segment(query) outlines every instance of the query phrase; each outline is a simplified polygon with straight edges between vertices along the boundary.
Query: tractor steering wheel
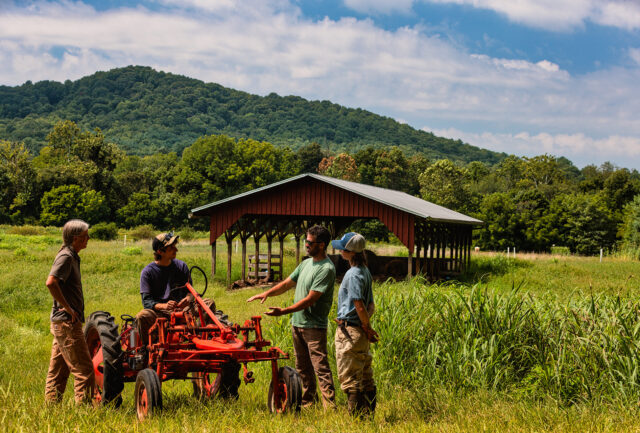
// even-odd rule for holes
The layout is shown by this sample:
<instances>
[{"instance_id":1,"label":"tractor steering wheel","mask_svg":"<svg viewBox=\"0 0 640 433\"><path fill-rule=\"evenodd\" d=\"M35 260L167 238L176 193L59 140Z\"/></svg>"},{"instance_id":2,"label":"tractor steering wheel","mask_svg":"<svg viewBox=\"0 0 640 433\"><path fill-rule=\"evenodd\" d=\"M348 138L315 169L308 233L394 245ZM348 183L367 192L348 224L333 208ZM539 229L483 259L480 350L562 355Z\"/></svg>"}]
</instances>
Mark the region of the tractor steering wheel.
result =
<instances>
[{"instance_id":1,"label":"tractor steering wheel","mask_svg":"<svg viewBox=\"0 0 640 433\"><path fill-rule=\"evenodd\" d=\"M198 295L202 298L206 292L207 290L208 285L208 281L206 275L206 273L199 267L194 265L190 268L189 272L191 277L192 274L194 269L198 270L203 276L204 277L205 285L204 290L202 293L198 293ZM193 278L189 278L192 280L193 282Z\"/></svg>"}]
</instances>

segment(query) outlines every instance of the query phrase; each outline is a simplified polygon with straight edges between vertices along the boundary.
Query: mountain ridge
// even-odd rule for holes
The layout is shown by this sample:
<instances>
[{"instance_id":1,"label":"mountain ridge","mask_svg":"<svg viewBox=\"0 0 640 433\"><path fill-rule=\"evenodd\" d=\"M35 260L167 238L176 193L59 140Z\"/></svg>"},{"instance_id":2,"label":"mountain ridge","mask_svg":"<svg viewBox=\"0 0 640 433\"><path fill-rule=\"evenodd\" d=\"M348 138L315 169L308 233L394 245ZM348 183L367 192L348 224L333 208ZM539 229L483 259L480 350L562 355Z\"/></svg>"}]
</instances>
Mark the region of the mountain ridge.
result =
<instances>
[{"instance_id":1,"label":"mountain ridge","mask_svg":"<svg viewBox=\"0 0 640 433\"><path fill-rule=\"evenodd\" d=\"M503 159L507 155L469 145L459 140L446 139L360 108L349 108L327 101L310 101L298 96L280 96L274 93L263 97L181 75L159 71L146 66L127 66L93 74L74 81L57 82L53 81L27 82L19 86L0 86L0 139L23 141L32 152L37 153L46 142L46 135L59 120L72 120L84 129L100 128L108 140L116 143L128 153L142 155L173 151L179 154L199 137L214 134L223 134L238 138L249 138L295 149L316 141L332 153L347 150L352 153L368 146L377 147L398 146L408 155L419 153L433 159L449 159L466 163L475 160L493 164Z\"/></svg>"}]
</instances>

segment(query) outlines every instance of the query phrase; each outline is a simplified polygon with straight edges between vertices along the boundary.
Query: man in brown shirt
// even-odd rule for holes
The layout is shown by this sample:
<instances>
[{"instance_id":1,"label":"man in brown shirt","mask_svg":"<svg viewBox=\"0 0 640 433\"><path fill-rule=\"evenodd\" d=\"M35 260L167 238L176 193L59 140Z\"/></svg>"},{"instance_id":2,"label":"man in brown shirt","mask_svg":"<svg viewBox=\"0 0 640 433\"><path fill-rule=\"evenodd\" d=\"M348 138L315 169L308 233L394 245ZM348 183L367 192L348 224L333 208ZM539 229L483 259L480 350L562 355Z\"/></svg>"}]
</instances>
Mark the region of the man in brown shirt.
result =
<instances>
[{"instance_id":1,"label":"man in brown shirt","mask_svg":"<svg viewBox=\"0 0 640 433\"><path fill-rule=\"evenodd\" d=\"M80 270L80 258L77 253L87 246L89 236L88 232L89 226L86 222L79 220L70 220L63 226L63 244L55 259L46 283L53 298L53 305L50 317L51 323L51 332L54 336L50 362L45 389L45 400L49 403L55 403L60 401L65 390L69 373L73 374L75 381L75 402L79 403L91 401L94 393L95 379L91 357L83 334L82 325L84 321L84 303Z\"/></svg>"}]
</instances>

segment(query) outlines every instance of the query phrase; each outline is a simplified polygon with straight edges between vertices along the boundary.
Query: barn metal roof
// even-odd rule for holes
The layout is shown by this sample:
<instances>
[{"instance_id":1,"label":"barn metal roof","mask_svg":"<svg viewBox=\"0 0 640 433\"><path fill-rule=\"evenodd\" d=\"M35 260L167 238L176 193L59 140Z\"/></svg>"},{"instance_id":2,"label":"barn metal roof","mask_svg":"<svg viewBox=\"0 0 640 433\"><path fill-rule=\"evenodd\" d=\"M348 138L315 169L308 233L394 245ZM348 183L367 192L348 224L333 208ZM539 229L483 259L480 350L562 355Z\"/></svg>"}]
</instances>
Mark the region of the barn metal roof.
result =
<instances>
[{"instance_id":1,"label":"barn metal roof","mask_svg":"<svg viewBox=\"0 0 640 433\"><path fill-rule=\"evenodd\" d=\"M335 186L416 216L438 222L442 222L462 224L479 225L484 222L463 214L399 191L358 183L316 174L306 173L221 200L193 209L192 214L196 216L206 216L216 207L263 191L272 189L280 185L290 183L306 177L318 180Z\"/></svg>"}]
</instances>

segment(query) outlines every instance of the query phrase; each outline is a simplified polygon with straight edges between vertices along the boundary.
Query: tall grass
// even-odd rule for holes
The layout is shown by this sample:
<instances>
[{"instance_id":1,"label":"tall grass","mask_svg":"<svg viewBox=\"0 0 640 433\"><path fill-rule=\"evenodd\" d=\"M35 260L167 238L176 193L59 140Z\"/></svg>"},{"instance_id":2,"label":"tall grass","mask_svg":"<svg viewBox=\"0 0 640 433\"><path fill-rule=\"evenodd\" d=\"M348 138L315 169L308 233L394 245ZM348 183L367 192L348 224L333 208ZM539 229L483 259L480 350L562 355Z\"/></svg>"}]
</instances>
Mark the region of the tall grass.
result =
<instances>
[{"instance_id":1,"label":"tall grass","mask_svg":"<svg viewBox=\"0 0 640 433\"><path fill-rule=\"evenodd\" d=\"M536 297L527 294L517 287L508 293L499 293L477 286L469 288L461 285L427 285L419 281L402 284L385 284L377 289L377 312L374 323L382 338L374 350L380 381L421 389L437 385L458 393L481 390L508 391L527 398L551 398L563 405L581 402L613 402L636 403L640 394L639 371L640 326L639 303L635 300L603 295L565 299L552 295Z\"/></svg>"}]
</instances>

